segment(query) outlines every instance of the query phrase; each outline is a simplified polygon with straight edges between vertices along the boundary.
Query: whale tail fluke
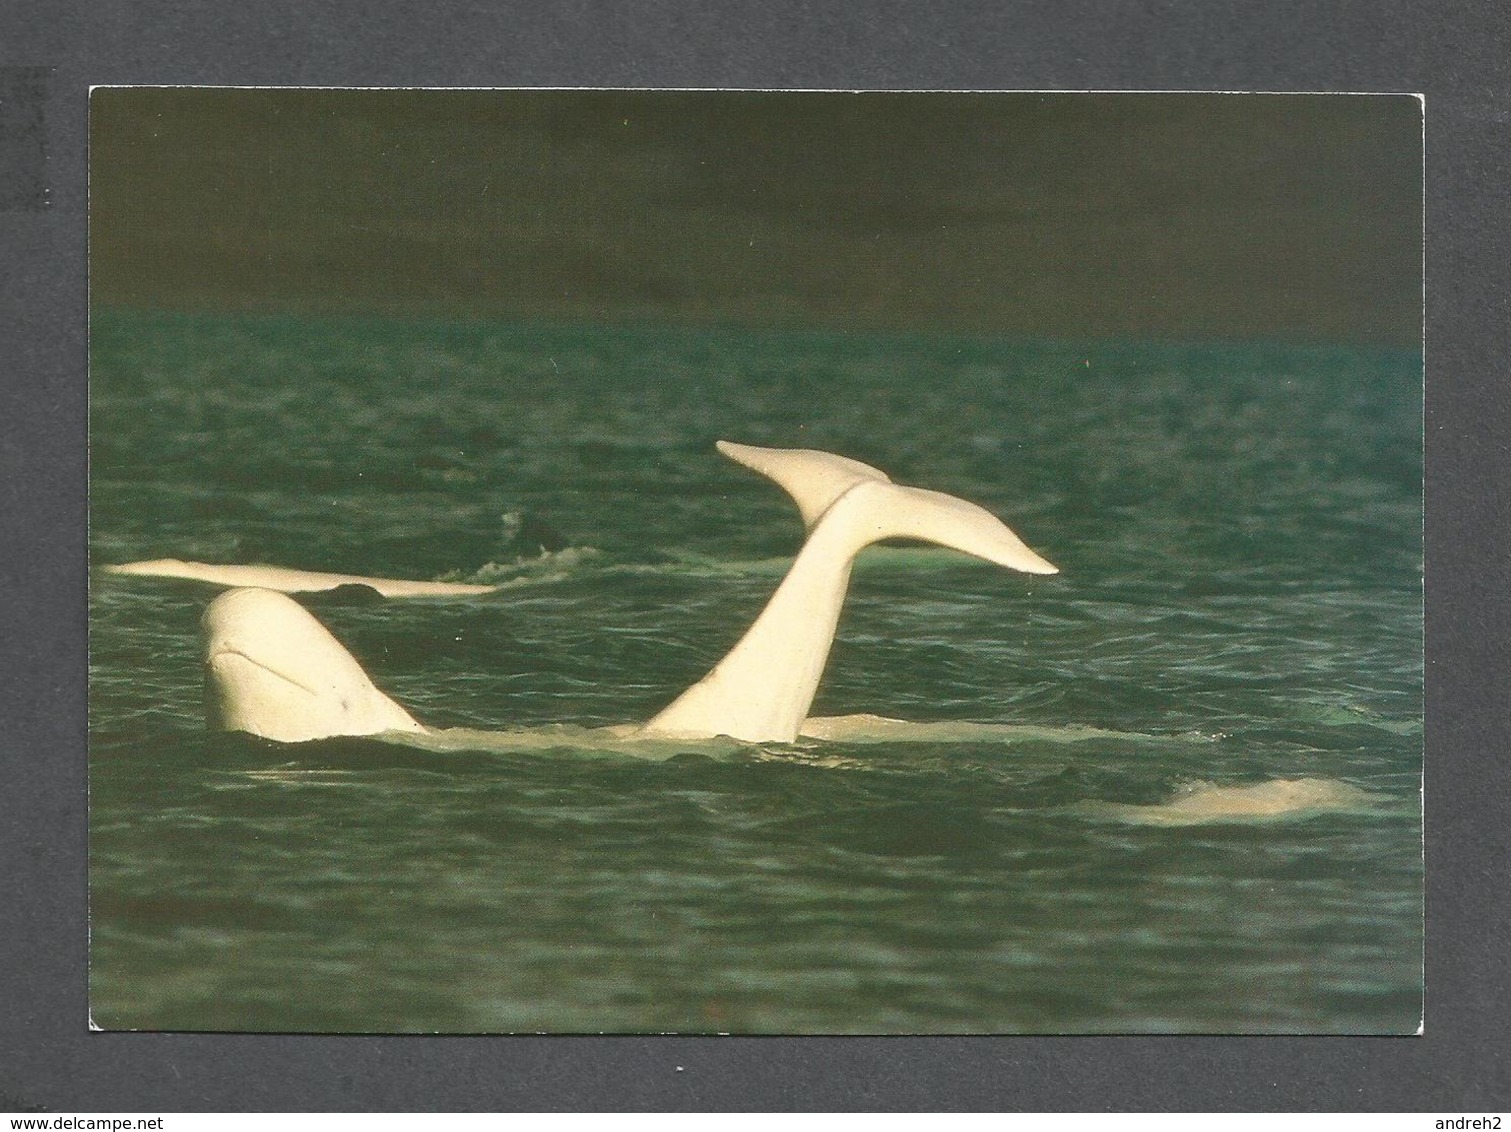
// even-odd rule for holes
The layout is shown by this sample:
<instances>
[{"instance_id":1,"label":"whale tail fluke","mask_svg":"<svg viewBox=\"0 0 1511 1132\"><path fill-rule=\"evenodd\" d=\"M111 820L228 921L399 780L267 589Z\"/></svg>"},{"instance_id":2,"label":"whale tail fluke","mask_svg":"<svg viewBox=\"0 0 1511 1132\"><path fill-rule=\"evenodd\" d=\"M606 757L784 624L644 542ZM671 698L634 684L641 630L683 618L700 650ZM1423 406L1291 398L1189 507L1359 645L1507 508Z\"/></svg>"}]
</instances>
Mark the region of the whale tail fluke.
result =
<instances>
[{"instance_id":1,"label":"whale tail fluke","mask_svg":"<svg viewBox=\"0 0 1511 1132\"><path fill-rule=\"evenodd\" d=\"M425 730L401 706L377 689L355 658L311 614L286 594L257 588L239 588L221 594L207 607L201 623L204 652L207 724L214 730L243 732L281 742L299 742L343 736L361 736L393 731L419 732Z\"/></svg>"},{"instance_id":2,"label":"whale tail fluke","mask_svg":"<svg viewBox=\"0 0 1511 1132\"><path fill-rule=\"evenodd\" d=\"M779 484L802 512L802 523L810 532L829 511L854 488L866 485L866 490L855 493L852 502L861 503L873 514L852 514L851 522L870 544L883 538L914 538L948 547L1028 574L1056 574L1058 570L1026 547L991 511L942 492L893 484L889 475L857 460L811 449L784 449L720 440L718 452ZM862 511L848 502L852 512Z\"/></svg>"},{"instance_id":3,"label":"whale tail fluke","mask_svg":"<svg viewBox=\"0 0 1511 1132\"><path fill-rule=\"evenodd\" d=\"M888 483L884 485L860 485L846 499L857 502L853 520L863 546L887 538L905 538L935 543L1020 572L1044 575L1059 573L1058 568L1029 548L1010 528L984 508L946 493Z\"/></svg>"},{"instance_id":4,"label":"whale tail fluke","mask_svg":"<svg viewBox=\"0 0 1511 1132\"><path fill-rule=\"evenodd\" d=\"M1027 547L1016 535L991 513L972 503L944 493L894 484L885 473L859 461L818 450L766 448L719 440L716 446L723 455L772 479L794 499L810 532L838 501L860 485L867 485L866 491L856 492L851 503L861 504L872 514L858 514L851 520L868 543L889 537L910 538L937 543L1012 569L1035 574L1055 574L1059 570Z\"/></svg>"},{"instance_id":5,"label":"whale tail fluke","mask_svg":"<svg viewBox=\"0 0 1511 1132\"><path fill-rule=\"evenodd\" d=\"M858 483L865 481L889 483L891 479L884 473L859 461L817 450L768 448L718 440L715 447L725 456L771 479L788 492L799 508L806 529L811 531L821 517L838 498Z\"/></svg>"}]
</instances>

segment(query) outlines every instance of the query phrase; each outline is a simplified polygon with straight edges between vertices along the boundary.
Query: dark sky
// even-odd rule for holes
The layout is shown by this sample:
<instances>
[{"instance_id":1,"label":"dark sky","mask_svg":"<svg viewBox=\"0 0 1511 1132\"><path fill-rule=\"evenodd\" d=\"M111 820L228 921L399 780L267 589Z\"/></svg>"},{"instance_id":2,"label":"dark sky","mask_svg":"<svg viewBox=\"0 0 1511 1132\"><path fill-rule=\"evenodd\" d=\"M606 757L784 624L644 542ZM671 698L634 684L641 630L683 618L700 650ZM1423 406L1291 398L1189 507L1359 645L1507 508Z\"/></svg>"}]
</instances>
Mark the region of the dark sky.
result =
<instances>
[{"instance_id":1,"label":"dark sky","mask_svg":"<svg viewBox=\"0 0 1511 1132\"><path fill-rule=\"evenodd\" d=\"M1421 115L1413 97L113 89L92 95L91 284L95 303L190 309L286 309L608 321L656 321L1063 337L1254 338L1419 345L1421 318Z\"/></svg>"}]
</instances>

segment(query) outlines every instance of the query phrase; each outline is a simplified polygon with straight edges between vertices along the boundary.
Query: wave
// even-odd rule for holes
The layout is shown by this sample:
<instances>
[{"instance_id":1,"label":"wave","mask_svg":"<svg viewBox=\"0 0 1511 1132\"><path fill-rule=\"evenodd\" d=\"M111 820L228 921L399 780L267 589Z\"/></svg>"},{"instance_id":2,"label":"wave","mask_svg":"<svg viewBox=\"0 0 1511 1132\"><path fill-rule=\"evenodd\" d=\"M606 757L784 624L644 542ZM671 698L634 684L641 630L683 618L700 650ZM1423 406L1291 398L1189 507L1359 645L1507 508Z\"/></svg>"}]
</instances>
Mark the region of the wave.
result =
<instances>
[{"instance_id":1,"label":"wave","mask_svg":"<svg viewBox=\"0 0 1511 1132\"><path fill-rule=\"evenodd\" d=\"M471 571L451 571L442 575L438 581L484 586L494 590L510 589L565 581L581 575L586 569L597 565L602 556L597 548L569 546L554 550L541 550L538 554L519 557L508 561L490 561Z\"/></svg>"},{"instance_id":2,"label":"wave","mask_svg":"<svg viewBox=\"0 0 1511 1132\"><path fill-rule=\"evenodd\" d=\"M657 561L618 561L596 548L571 546L507 560L491 561L474 570L457 570L441 575L440 581L491 585L494 589L511 589L589 578L766 579L779 580L793 566L794 554L754 558L724 558L678 550ZM865 549L855 560L855 572L859 574L905 571L910 573L976 569L979 563L954 551L928 547L881 546Z\"/></svg>"}]
</instances>

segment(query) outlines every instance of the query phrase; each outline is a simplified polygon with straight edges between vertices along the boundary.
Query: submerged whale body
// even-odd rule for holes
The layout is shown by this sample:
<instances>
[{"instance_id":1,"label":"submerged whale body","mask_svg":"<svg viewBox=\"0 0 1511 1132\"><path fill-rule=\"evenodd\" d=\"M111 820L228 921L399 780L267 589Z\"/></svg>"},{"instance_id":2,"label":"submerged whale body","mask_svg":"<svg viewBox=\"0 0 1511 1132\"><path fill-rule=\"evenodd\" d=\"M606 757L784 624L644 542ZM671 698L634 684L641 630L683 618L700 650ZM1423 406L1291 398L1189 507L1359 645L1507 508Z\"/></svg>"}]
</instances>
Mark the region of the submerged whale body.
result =
<instances>
[{"instance_id":1,"label":"submerged whale body","mask_svg":"<svg viewBox=\"0 0 1511 1132\"><path fill-rule=\"evenodd\" d=\"M731 737L738 740L792 742L800 735L825 666L856 554L878 540L901 537L930 541L1023 572L1049 575L1058 571L984 508L942 493L895 484L879 470L847 458L816 451L761 448L720 441L721 453L773 479L794 498L810 534L767 606L731 651L705 676L635 732L679 738ZM425 729L377 689L344 647L304 609L284 595L259 588L234 590L215 599L203 618L210 726L285 741Z\"/></svg>"},{"instance_id":2,"label":"submerged whale body","mask_svg":"<svg viewBox=\"0 0 1511 1132\"><path fill-rule=\"evenodd\" d=\"M1130 823L1169 826L1254 822L1344 810L1369 809L1379 801L1378 796L1353 785L1334 779L1305 777L1294 779L1274 779L1246 785L1223 785L1201 782L1183 784L1169 801L1155 805L1104 803L1100 811Z\"/></svg>"}]
</instances>

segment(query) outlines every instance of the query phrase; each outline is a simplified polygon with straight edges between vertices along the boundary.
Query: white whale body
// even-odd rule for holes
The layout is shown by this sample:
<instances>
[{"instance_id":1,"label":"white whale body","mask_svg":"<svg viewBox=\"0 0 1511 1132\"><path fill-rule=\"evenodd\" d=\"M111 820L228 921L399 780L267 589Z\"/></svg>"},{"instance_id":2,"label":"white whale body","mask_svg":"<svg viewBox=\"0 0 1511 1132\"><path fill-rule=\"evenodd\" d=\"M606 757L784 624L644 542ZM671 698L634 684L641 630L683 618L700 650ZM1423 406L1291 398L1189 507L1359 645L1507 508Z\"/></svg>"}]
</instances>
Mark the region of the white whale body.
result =
<instances>
[{"instance_id":1,"label":"white whale body","mask_svg":"<svg viewBox=\"0 0 1511 1132\"><path fill-rule=\"evenodd\" d=\"M103 569L112 574L189 579L226 587L257 588L287 593L320 592L351 585L368 587L389 598L429 596L461 596L492 592L498 587L482 584L396 579L303 570L267 565L216 564L172 559L160 559L107 566Z\"/></svg>"},{"instance_id":2,"label":"white whale body","mask_svg":"<svg viewBox=\"0 0 1511 1132\"><path fill-rule=\"evenodd\" d=\"M816 451L760 448L720 441L720 452L774 479L793 497L811 533L766 607L731 651L705 676L633 734L679 738L728 737L749 742L793 742L800 735L826 663L856 554L878 540L902 537L931 541L1024 573L1053 574L1058 569L1031 550L997 518L976 505L942 493L894 484L884 473L854 460ZM353 657L307 612L284 595L260 588L231 590L210 605L204 623L210 726L285 741L425 729L374 687ZM292 713L292 722L277 722L281 711Z\"/></svg>"},{"instance_id":3,"label":"white whale body","mask_svg":"<svg viewBox=\"0 0 1511 1132\"><path fill-rule=\"evenodd\" d=\"M358 662L331 633L291 597L266 589L234 589L218 596L207 609L201 621L204 649L207 724L213 729L244 732L282 742L298 742L343 735L356 736L425 730L403 708L376 688Z\"/></svg>"}]
</instances>

